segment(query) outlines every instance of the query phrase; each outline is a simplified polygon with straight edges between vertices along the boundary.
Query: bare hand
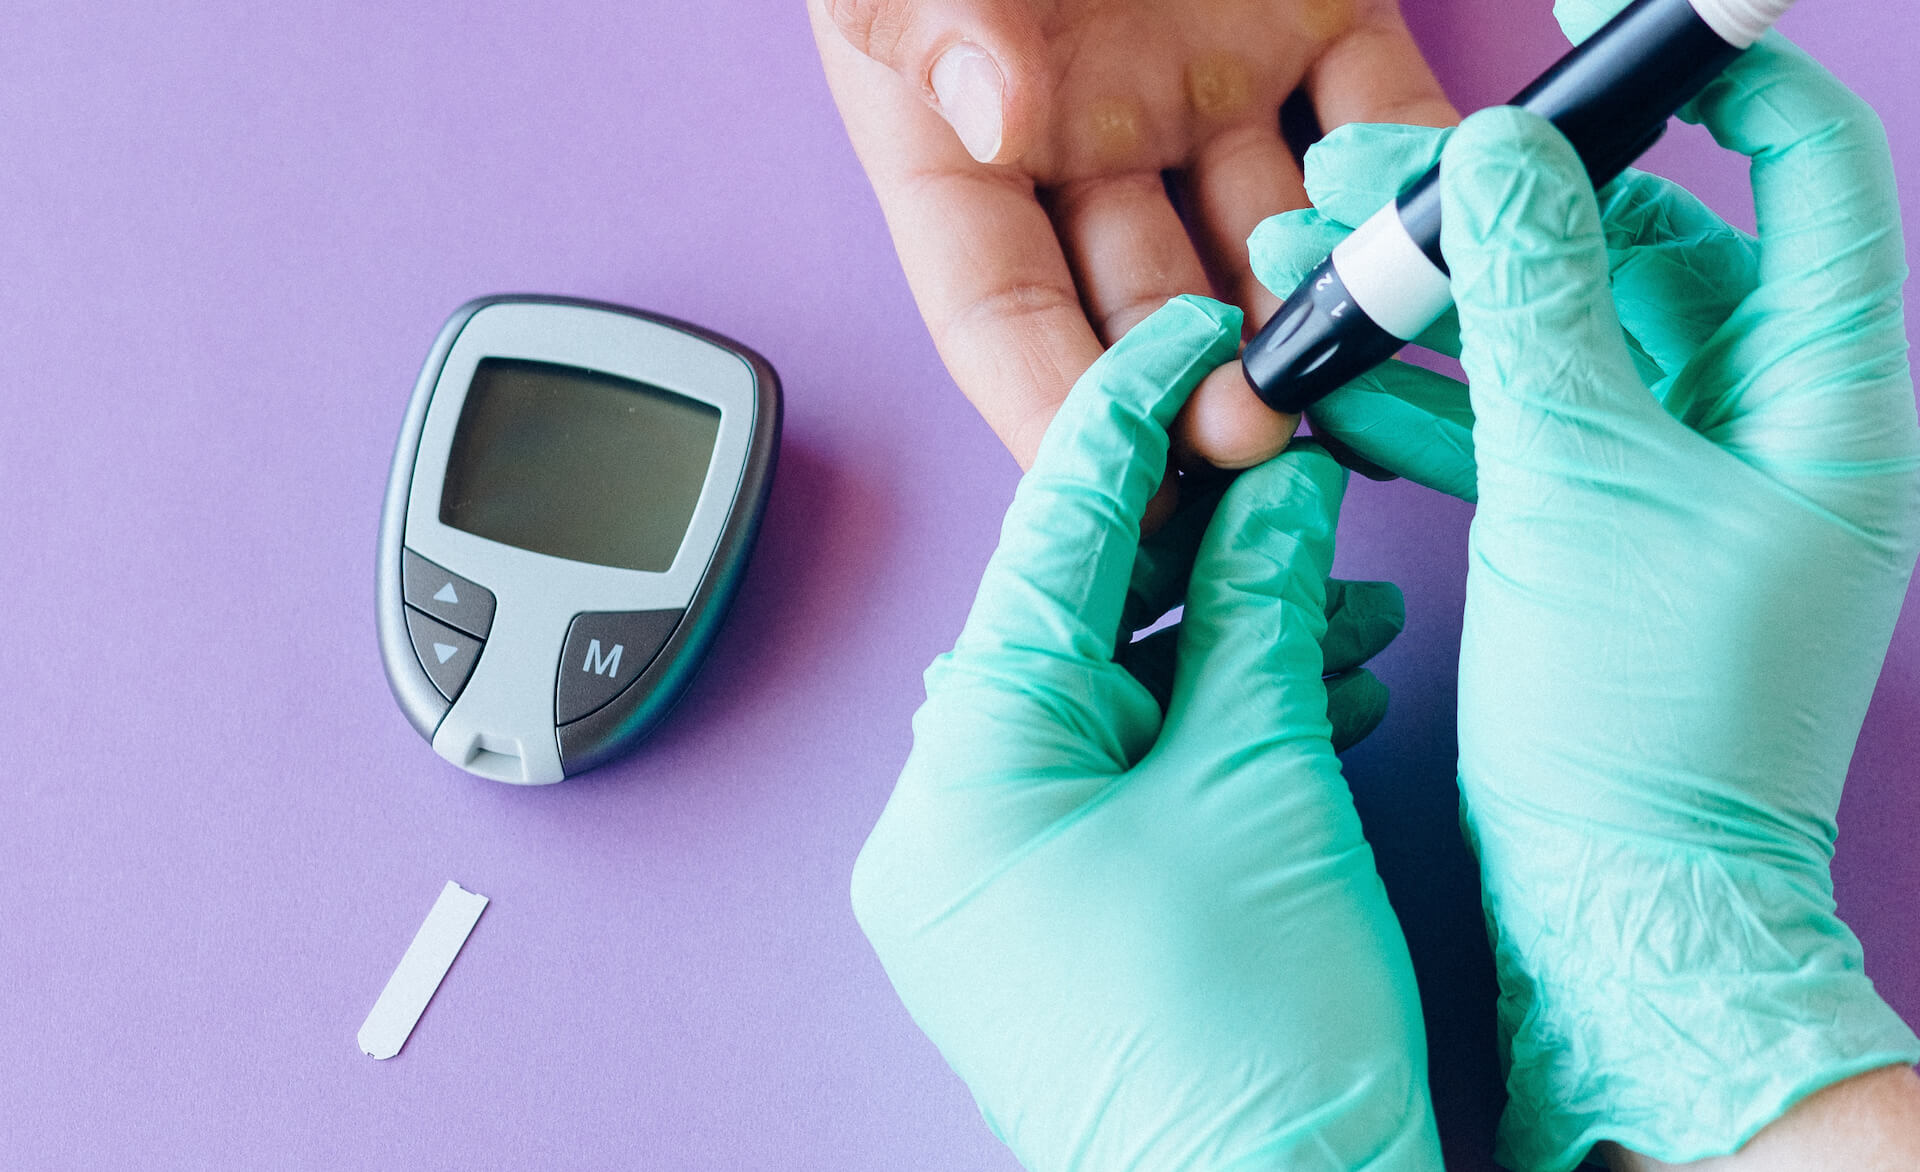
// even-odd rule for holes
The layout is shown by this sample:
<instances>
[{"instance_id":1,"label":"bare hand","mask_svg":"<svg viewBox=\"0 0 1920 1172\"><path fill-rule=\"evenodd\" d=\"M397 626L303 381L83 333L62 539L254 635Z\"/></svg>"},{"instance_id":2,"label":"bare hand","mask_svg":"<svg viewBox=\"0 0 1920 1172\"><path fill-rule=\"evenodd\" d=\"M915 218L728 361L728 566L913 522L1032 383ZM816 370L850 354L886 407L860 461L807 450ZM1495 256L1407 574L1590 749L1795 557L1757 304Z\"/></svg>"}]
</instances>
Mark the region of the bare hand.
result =
<instances>
[{"instance_id":1,"label":"bare hand","mask_svg":"<svg viewBox=\"0 0 1920 1172\"><path fill-rule=\"evenodd\" d=\"M1391 0L808 0L825 71L856 149L876 191L912 289L942 357L958 383L1024 468L1067 389L1107 345L1173 295L1222 291L1258 327L1278 305L1248 269L1244 241L1262 218L1307 204L1298 165L1279 132L1278 108L1303 87L1326 128L1354 120L1451 124L1456 118ZM1176 447L1222 467L1248 467L1283 449L1297 421L1260 405L1230 364L1201 385L1176 426ZM1184 224L1168 188L1186 207Z\"/></svg>"}]
</instances>

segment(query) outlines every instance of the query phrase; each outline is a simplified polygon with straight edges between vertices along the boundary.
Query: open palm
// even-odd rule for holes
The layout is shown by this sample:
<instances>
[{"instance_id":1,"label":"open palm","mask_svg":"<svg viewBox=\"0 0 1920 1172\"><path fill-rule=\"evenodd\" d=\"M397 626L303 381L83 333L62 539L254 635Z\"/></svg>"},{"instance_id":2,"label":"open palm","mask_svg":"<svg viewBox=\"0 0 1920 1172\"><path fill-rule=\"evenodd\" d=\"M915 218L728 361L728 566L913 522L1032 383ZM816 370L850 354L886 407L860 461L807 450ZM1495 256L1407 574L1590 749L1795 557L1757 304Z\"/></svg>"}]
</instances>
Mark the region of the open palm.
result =
<instances>
[{"instance_id":1,"label":"open palm","mask_svg":"<svg viewBox=\"0 0 1920 1172\"><path fill-rule=\"evenodd\" d=\"M1221 291L1259 325L1278 304L1248 270L1244 240L1262 218L1306 204L1299 167L1279 132L1278 106L1304 88L1326 127L1353 121L1451 123L1455 115L1388 0L808 0L825 70L856 149L875 188L918 303L950 372L1024 467L1071 382L1124 331L1174 294ZM1177 437L1189 451L1226 466L1255 463L1283 447L1294 421L1266 412L1229 370L1202 387L1188 406Z\"/></svg>"}]
</instances>

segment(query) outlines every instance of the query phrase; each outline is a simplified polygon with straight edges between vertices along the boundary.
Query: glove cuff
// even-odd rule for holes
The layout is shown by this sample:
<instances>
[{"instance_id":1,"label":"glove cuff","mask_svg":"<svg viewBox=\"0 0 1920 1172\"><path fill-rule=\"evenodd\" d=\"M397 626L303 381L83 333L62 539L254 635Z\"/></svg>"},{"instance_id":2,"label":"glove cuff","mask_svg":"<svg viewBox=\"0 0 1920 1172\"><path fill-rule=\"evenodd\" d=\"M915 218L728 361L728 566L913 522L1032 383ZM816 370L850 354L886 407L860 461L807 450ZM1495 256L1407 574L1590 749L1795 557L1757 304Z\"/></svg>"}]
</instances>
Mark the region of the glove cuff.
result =
<instances>
[{"instance_id":1,"label":"glove cuff","mask_svg":"<svg viewBox=\"0 0 1920 1172\"><path fill-rule=\"evenodd\" d=\"M1484 892L1501 988L1499 1020L1509 1059L1509 1104L1501 1123L1497 1157L1520 1172L1563 1172L1576 1166L1596 1142L1609 1139L1662 1161L1678 1163L1731 1153L1806 1095L1858 1073L1920 1060L1920 1040L1872 988L1857 937L1837 918L1824 859L1804 866L1779 857L1742 856L1658 839L1626 837L1476 793L1464 809L1467 829L1488 880Z\"/></svg>"}]
</instances>

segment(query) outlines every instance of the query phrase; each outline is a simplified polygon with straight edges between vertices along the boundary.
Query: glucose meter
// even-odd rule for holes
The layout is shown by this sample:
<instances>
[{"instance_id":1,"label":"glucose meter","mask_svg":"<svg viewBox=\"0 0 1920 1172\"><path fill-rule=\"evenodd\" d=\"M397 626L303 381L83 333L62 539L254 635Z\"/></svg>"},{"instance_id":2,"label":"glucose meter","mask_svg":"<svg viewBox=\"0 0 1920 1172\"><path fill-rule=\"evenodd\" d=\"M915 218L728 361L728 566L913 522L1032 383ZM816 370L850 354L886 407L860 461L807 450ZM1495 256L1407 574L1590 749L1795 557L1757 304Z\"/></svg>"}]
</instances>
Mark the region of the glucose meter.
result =
<instances>
[{"instance_id":1,"label":"glucose meter","mask_svg":"<svg viewBox=\"0 0 1920 1172\"><path fill-rule=\"evenodd\" d=\"M419 377L395 453L382 520L378 567L378 630L386 675L402 710L440 756L477 775L525 785L555 782L608 761L646 736L684 690L734 595L759 525L774 468L781 412L778 378L764 359L736 343L683 323L607 304L551 297L503 296L461 306L444 327Z\"/></svg>"}]
</instances>

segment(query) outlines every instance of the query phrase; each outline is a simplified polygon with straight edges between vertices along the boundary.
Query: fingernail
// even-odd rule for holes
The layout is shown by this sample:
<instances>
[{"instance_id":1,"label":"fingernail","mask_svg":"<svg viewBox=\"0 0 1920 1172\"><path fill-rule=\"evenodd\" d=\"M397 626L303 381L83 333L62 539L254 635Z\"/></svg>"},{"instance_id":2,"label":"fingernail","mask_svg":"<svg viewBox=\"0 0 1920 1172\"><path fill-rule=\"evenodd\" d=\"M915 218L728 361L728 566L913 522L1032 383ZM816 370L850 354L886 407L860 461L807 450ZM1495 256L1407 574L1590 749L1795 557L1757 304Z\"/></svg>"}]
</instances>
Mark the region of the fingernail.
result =
<instances>
[{"instance_id":1,"label":"fingernail","mask_svg":"<svg viewBox=\"0 0 1920 1172\"><path fill-rule=\"evenodd\" d=\"M998 153L1002 139L1002 105L1005 79L991 58L975 44L961 42L946 50L935 63L929 78L940 112L953 128L970 154L980 162L991 162Z\"/></svg>"}]
</instances>

